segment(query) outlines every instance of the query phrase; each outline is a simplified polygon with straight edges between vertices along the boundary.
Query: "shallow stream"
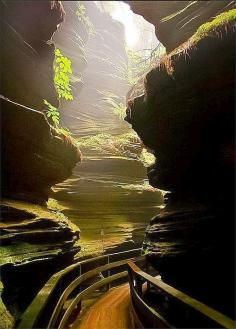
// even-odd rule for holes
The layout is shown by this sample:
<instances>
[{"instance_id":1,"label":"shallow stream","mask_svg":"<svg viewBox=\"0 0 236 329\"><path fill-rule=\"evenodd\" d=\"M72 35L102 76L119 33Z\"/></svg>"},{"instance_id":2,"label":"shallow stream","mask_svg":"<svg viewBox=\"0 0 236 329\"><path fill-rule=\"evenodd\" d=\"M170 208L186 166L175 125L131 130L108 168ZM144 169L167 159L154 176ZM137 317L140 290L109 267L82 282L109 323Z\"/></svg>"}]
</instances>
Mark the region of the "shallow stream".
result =
<instances>
[{"instance_id":1,"label":"shallow stream","mask_svg":"<svg viewBox=\"0 0 236 329\"><path fill-rule=\"evenodd\" d=\"M106 251L107 249L122 245L122 249L140 246L143 240L145 228L148 224L151 217L158 213L162 202L162 196L161 192L153 189L148 185L146 174L146 169L140 161L120 156L114 156L87 149L83 150L83 162L75 168L72 176L64 182L55 186L55 198L64 209L63 213L81 229L81 240L82 252L87 253L94 253Z\"/></svg>"}]
</instances>

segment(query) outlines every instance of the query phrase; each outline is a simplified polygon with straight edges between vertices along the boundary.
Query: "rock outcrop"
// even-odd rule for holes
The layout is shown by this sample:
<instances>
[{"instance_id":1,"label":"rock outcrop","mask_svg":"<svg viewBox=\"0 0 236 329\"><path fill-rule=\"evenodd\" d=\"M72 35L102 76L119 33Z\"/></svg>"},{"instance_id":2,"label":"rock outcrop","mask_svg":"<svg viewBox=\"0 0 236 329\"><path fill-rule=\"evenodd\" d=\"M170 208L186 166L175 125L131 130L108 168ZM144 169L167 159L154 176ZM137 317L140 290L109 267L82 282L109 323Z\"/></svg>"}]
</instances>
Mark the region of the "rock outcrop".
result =
<instances>
[{"instance_id":1,"label":"rock outcrop","mask_svg":"<svg viewBox=\"0 0 236 329\"><path fill-rule=\"evenodd\" d=\"M1 323L6 328L11 328L14 322L27 306L46 280L56 271L72 263L75 255L80 249L78 245L79 229L71 223L61 214L52 213L46 210L45 203L50 193L52 185L62 181L71 175L73 168L80 159L80 153L75 143L72 139L50 125L44 113L45 109L44 99L54 107L58 107L59 103L53 79L54 46L51 39L59 24L63 21L65 13L59 1L1 1L1 87L0 92L1 128L1 197L5 199L1 200L0 246L0 267L1 279L4 289L0 285L1 295L0 301ZM20 199L28 202L23 204L15 201ZM44 204L40 207L35 204Z\"/></svg>"},{"instance_id":2,"label":"rock outcrop","mask_svg":"<svg viewBox=\"0 0 236 329\"><path fill-rule=\"evenodd\" d=\"M133 12L143 16L148 21L154 25L157 38L166 48L167 52L172 50L187 40L197 29L201 25L205 22L210 20L222 12L235 8L235 1L157 1L124 1L129 4Z\"/></svg>"},{"instance_id":3,"label":"rock outcrop","mask_svg":"<svg viewBox=\"0 0 236 329\"><path fill-rule=\"evenodd\" d=\"M1 1L1 19L0 21L2 34L1 41L1 94L14 101L25 106L41 111L46 110L43 100L44 99L57 108L59 104L53 80L54 45L51 39L58 26L64 19L64 11L59 1Z\"/></svg>"},{"instance_id":4,"label":"rock outcrop","mask_svg":"<svg viewBox=\"0 0 236 329\"><path fill-rule=\"evenodd\" d=\"M147 170L151 185L170 191L165 210L153 219L147 229L144 245L147 250L150 261L160 272L163 279L199 299L234 318L235 316L235 244L234 201L235 193L234 178L235 158L234 154L235 146L234 108L235 96L235 31L236 9L221 14L209 22L200 26L193 36L165 57L158 66L149 72L146 77L144 94L138 98L129 100L126 120L131 123L133 128L139 135L145 145L152 149L156 157L156 164ZM165 10L167 5L162 2L152 2L152 6L156 6L156 10ZM176 37L182 39L175 30ZM219 285L219 274L222 280Z\"/></svg>"},{"instance_id":5,"label":"rock outcrop","mask_svg":"<svg viewBox=\"0 0 236 329\"><path fill-rule=\"evenodd\" d=\"M2 161L1 165L2 177L2 195L9 198L15 198L35 202L44 202L49 196L51 186L65 179L71 175L73 168L80 159L80 154L76 146L69 137L65 136L49 125L44 114L13 102L2 98L1 101L1 116L2 120L1 127L1 143Z\"/></svg>"},{"instance_id":6,"label":"rock outcrop","mask_svg":"<svg viewBox=\"0 0 236 329\"><path fill-rule=\"evenodd\" d=\"M43 207L23 202L19 202L8 200L3 200L0 210L2 219L0 226L1 237L0 240L1 247L0 256L0 264L1 280L3 283L4 289L1 297L4 302L2 309L6 310L4 304L16 319L21 314L41 287L54 272L73 262L73 257L80 249L78 245L78 241L80 232L78 228L67 220L61 213L49 211ZM11 319L10 314L7 318Z\"/></svg>"},{"instance_id":7,"label":"rock outcrop","mask_svg":"<svg viewBox=\"0 0 236 329\"><path fill-rule=\"evenodd\" d=\"M2 33L1 44L1 96L1 116L2 120L1 127L2 137L1 142L2 152L2 194L7 197L24 199L28 201L41 202L47 199L52 185L65 179L70 175L72 169L80 159L79 151L70 139L57 132L48 123L46 117L38 112L46 111L44 99L52 105L58 107L59 103L53 80L54 74L53 70L54 52L55 47L51 39L59 24L63 21L65 13L60 1L1 1L1 29Z\"/></svg>"}]
</instances>

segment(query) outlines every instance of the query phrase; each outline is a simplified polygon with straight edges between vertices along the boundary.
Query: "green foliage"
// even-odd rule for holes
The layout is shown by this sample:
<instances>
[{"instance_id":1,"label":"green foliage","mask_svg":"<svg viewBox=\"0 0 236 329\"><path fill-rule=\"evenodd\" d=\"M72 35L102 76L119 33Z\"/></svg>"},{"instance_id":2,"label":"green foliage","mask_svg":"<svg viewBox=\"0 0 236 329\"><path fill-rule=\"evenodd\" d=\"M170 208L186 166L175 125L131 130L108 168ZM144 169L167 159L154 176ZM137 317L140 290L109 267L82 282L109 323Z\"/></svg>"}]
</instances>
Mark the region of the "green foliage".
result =
<instances>
[{"instance_id":1,"label":"green foliage","mask_svg":"<svg viewBox=\"0 0 236 329\"><path fill-rule=\"evenodd\" d=\"M56 131L60 134L64 134L62 135L69 137L67 136L71 137L72 135L71 131L67 128L65 127L60 126L56 128Z\"/></svg>"},{"instance_id":2,"label":"green foliage","mask_svg":"<svg viewBox=\"0 0 236 329\"><path fill-rule=\"evenodd\" d=\"M120 156L133 159L137 159L137 154L140 154L141 150L141 146L138 137L135 132L131 131L131 132L118 135L105 134L103 133L92 136L86 137L81 137L78 142L80 148L84 148L89 149L96 150L104 154L108 154L114 156Z\"/></svg>"},{"instance_id":3,"label":"green foliage","mask_svg":"<svg viewBox=\"0 0 236 329\"><path fill-rule=\"evenodd\" d=\"M69 129L65 127L60 126L60 114L57 108L51 105L48 101L44 99L43 101L47 108L46 116L51 119L55 127L57 132L66 136L71 136L71 133Z\"/></svg>"},{"instance_id":4,"label":"green foliage","mask_svg":"<svg viewBox=\"0 0 236 329\"><path fill-rule=\"evenodd\" d=\"M127 48L126 47L126 51L128 59L128 64L125 68L125 71L126 79L131 87L137 84L137 83L153 66L157 64L157 62L162 56L165 52L165 51L164 47L160 44L154 49L148 49L144 51L137 51Z\"/></svg>"},{"instance_id":5,"label":"green foliage","mask_svg":"<svg viewBox=\"0 0 236 329\"><path fill-rule=\"evenodd\" d=\"M47 106L47 110L46 115L49 119L50 117L52 121L56 127L59 125L60 121L60 114L57 108L51 105L48 101L44 99L43 101L46 106Z\"/></svg>"},{"instance_id":6,"label":"green foliage","mask_svg":"<svg viewBox=\"0 0 236 329\"><path fill-rule=\"evenodd\" d=\"M67 57L62 54L60 49L57 48L55 51L54 70L54 84L58 94L59 98L63 98L67 100L73 100L73 94L72 96L70 81L72 74L71 60Z\"/></svg>"},{"instance_id":7,"label":"green foliage","mask_svg":"<svg viewBox=\"0 0 236 329\"><path fill-rule=\"evenodd\" d=\"M86 6L85 8L84 4L78 2L77 5L77 7L76 14L78 18L82 23L86 29L89 34L89 36L91 36L95 35L95 29L93 23L92 23L87 15L86 10Z\"/></svg>"},{"instance_id":8,"label":"green foliage","mask_svg":"<svg viewBox=\"0 0 236 329\"><path fill-rule=\"evenodd\" d=\"M158 190L154 188L153 188L146 179L145 181L144 179L143 184L130 184L120 185L121 188L131 191L143 192L146 191L155 192Z\"/></svg>"},{"instance_id":9,"label":"green foliage","mask_svg":"<svg viewBox=\"0 0 236 329\"><path fill-rule=\"evenodd\" d=\"M73 96L71 92L71 88L70 81L72 74L71 62L69 58L68 58L62 54L60 49L55 49L54 72L54 84L58 94L59 98L63 98L67 100L73 100ZM67 136L71 135L70 131L66 128L60 126L60 114L57 108L51 104L45 99L43 99L43 103L47 106L47 110L46 115L51 121L54 125L58 132Z\"/></svg>"},{"instance_id":10,"label":"green foliage","mask_svg":"<svg viewBox=\"0 0 236 329\"><path fill-rule=\"evenodd\" d=\"M208 22L205 23L198 28L197 32L193 35L192 40L196 42L203 38L204 37L206 37L211 34L211 33L235 20L236 20L236 9L233 9L226 12L224 12L214 18L212 21Z\"/></svg>"},{"instance_id":11,"label":"green foliage","mask_svg":"<svg viewBox=\"0 0 236 329\"><path fill-rule=\"evenodd\" d=\"M144 167L147 167L155 163L155 156L146 149L144 147L143 149L140 156L140 161L143 163Z\"/></svg>"},{"instance_id":12,"label":"green foliage","mask_svg":"<svg viewBox=\"0 0 236 329\"><path fill-rule=\"evenodd\" d=\"M130 86L134 86L145 72L147 70L145 62L139 52L126 48L127 57L128 57L127 77L128 82Z\"/></svg>"},{"instance_id":13,"label":"green foliage","mask_svg":"<svg viewBox=\"0 0 236 329\"><path fill-rule=\"evenodd\" d=\"M105 134L103 133L92 136L88 136L82 137L78 140L78 146L82 149L86 149L95 150L103 154L114 156L127 159L140 161L146 167L154 163L155 159L154 155L147 150L142 147L140 140L138 136L134 131L130 131L130 132L118 135Z\"/></svg>"},{"instance_id":14,"label":"green foliage","mask_svg":"<svg viewBox=\"0 0 236 329\"><path fill-rule=\"evenodd\" d=\"M52 198L49 198L46 204L47 204L47 208L50 210L55 211L61 211L65 209L64 207L60 205L58 201Z\"/></svg>"},{"instance_id":15,"label":"green foliage","mask_svg":"<svg viewBox=\"0 0 236 329\"><path fill-rule=\"evenodd\" d=\"M100 93L102 94L102 100L106 105L110 105L113 112L115 114L121 119L125 119L124 118L126 114L126 110L125 99L123 99L120 97L109 91L104 91Z\"/></svg>"}]
</instances>

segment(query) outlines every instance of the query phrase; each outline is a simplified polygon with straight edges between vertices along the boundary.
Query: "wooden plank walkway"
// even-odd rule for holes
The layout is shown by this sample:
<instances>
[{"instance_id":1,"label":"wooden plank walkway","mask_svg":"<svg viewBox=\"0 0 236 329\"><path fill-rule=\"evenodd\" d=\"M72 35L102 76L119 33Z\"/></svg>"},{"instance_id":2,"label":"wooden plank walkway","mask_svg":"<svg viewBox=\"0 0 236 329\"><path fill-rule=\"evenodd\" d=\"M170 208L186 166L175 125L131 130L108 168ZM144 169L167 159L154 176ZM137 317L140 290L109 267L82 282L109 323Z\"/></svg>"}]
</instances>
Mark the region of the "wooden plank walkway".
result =
<instances>
[{"instance_id":1,"label":"wooden plank walkway","mask_svg":"<svg viewBox=\"0 0 236 329\"><path fill-rule=\"evenodd\" d=\"M133 329L131 317L130 312L130 292L129 285L127 284L116 288L114 288L108 292L102 297L94 304L89 309L84 316L80 325L76 327L73 326L73 329L129 329Z\"/></svg>"}]
</instances>

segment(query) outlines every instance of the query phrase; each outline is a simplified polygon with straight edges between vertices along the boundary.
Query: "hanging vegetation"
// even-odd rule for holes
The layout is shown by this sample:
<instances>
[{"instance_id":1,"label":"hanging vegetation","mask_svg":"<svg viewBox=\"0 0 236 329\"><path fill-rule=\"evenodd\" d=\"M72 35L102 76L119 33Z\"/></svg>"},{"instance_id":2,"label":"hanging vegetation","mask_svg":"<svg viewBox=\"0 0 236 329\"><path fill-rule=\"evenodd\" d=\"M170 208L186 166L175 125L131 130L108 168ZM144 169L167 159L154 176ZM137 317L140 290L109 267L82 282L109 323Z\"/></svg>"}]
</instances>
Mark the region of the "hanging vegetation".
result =
<instances>
[{"instance_id":1,"label":"hanging vegetation","mask_svg":"<svg viewBox=\"0 0 236 329\"><path fill-rule=\"evenodd\" d=\"M78 2L77 5L77 7L76 14L78 18L82 23L86 29L89 35L90 36L95 35L95 29L93 24L88 16L86 12L86 6L85 8L84 4Z\"/></svg>"},{"instance_id":2,"label":"hanging vegetation","mask_svg":"<svg viewBox=\"0 0 236 329\"><path fill-rule=\"evenodd\" d=\"M72 64L70 59L62 54L61 50L57 48L55 51L54 70L55 75L54 76L54 82L59 98L63 98L66 100L73 100L73 96L71 88L70 80L72 75Z\"/></svg>"},{"instance_id":3,"label":"hanging vegetation","mask_svg":"<svg viewBox=\"0 0 236 329\"><path fill-rule=\"evenodd\" d=\"M44 99L43 101L46 106L47 106L47 110L46 114L49 119L50 117L52 121L55 126L58 126L60 121L60 115L58 109L50 104L47 100Z\"/></svg>"},{"instance_id":4,"label":"hanging vegetation","mask_svg":"<svg viewBox=\"0 0 236 329\"><path fill-rule=\"evenodd\" d=\"M70 82L72 74L72 64L70 59L62 54L61 50L57 48L55 51L54 70L54 83L56 90L58 94L58 97L69 101L73 100L73 96L71 87ZM58 132L62 133L65 135L71 135L69 129L60 126L60 113L56 107L51 104L45 99L43 101L47 108L46 115L51 121L56 128L57 128Z\"/></svg>"}]
</instances>

